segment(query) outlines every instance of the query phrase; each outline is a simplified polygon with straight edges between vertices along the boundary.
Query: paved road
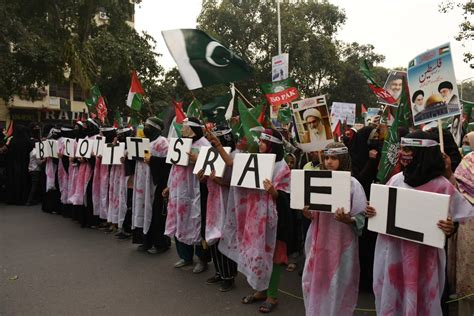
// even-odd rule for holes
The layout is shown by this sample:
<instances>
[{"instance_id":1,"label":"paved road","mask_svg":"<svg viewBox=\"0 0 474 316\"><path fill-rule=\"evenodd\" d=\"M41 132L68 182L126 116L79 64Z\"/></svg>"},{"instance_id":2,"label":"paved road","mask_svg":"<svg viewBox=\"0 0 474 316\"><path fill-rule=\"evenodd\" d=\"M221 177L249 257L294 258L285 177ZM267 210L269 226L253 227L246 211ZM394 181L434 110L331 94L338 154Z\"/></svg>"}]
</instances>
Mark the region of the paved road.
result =
<instances>
[{"instance_id":1,"label":"paved road","mask_svg":"<svg viewBox=\"0 0 474 316\"><path fill-rule=\"evenodd\" d=\"M251 293L251 289L241 275L237 279L237 286L232 292L220 293L217 286L206 285L205 280L212 275L213 267L205 273L198 275L193 274L190 268L179 270L173 268L173 264L178 258L174 248L162 255L151 255L137 252L131 242L114 240L113 235L90 229L81 229L77 223L57 215L42 213L39 207L23 207L0 205L0 315L206 315L261 315L257 310L257 305L246 306L240 303L240 298ZM281 290L287 293L280 293L280 304L272 315L304 315L304 307L301 298L300 279L296 271L290 273L285 271L280 286ZM363 308L373 308L373 299L368 294L361 294L359 306ZM376 315L369 312L359 312L358 315Z\"/></svg>"}]
</instances>

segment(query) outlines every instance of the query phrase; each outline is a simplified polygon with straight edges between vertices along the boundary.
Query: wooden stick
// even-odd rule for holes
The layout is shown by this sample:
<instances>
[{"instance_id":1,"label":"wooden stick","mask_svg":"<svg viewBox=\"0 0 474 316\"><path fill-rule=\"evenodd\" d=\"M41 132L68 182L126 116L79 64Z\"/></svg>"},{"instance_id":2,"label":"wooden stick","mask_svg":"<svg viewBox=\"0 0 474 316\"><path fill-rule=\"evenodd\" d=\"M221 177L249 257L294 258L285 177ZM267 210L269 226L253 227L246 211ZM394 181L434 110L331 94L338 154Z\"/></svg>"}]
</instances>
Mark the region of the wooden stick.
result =
<instances>
[{"instance_id":1,"label":"wooden stick","mask_svg":"<svg viewBox=\"0 0 474 316\"><path fill-rule=\"evenodd\" d=\"M245 101L253 108L254 108L256 107L245 98L245 97L235 85L234 84L235 89L244 100Z\"/></svg>"},{"instance_id":2,"label":"wooden stick","mask_svg":"<svg viewBox=\"0 0 474 316\"><path fill-rule=\"evenodd\" d=\"M441 119L438 119L438 130L439 134L440 148L442 153L444 153L444 139L443 134L442 123Z\"/></svg>"}]
</instances>

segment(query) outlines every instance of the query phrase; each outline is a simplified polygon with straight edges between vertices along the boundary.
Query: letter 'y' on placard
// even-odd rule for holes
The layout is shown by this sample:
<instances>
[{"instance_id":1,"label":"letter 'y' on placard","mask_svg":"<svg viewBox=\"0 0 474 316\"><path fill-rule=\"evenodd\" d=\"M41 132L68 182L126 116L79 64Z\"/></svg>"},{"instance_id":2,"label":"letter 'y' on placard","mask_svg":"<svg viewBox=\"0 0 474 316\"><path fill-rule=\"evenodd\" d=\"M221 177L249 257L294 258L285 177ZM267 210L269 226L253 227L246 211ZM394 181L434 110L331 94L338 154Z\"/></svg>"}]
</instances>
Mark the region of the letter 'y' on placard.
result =
<instances>
[{"instance_id":1,"label":"letter 'y' on placard","mask_svg":"<svg viewBox=\"0 0 474 316\"><path fill-rule=\"evenodd\" d=\"M76 151L76 157L89 158L91 157L91 155L94 143L92 140L88 139L79 139L77 144Z\"/></svg>"},{"instance_id":2,"label":"letter 'y' on placard","mask_svg":"<svg viewBox=\"0 0 474 316\"><path fill-rule=\"evenodd\" d=\"M343 171L315 170L291 170L291 184L290 207L296 209L302 209L308 205L310 210L314 211L329 212L336 212L337 208L344 208L345 213L350 213L351 185L351 176L350 172Z\"/></svg>"},{"instance_id":3,"label":"letter 'y' on placard","mask_svg":"<svg viewBox=\"0 0 474 316\"><path fill-rule=\"evenodd\" d=\"M125 156L124 155L125 147L125 143L119 143L115 144L111 143L106 143L103 149L102 158L102 164L105 165L118 165L122 164L121 160L120 159Z\"/></svg>"},{"instance_id":4,"label":"letter 'y' on placard","mask_svg":"<svg viewBox=\"0 0 474 316\"><path fill-rule=\"evenodd\" d=\"M442 230L437 227L438 220L447 220L449 208L449 196L447 195L416 190L412 189L386 186L372 183L370 196L371 198L370 204L376 209L376 215L368 220L368 229L372 231L415 242L439 248L444 248L445 240L445 236Z\"/></svg>"},{"instance_id":5,"label":"letter 'y' on placard","mask_svg":"<svg viewBox=\"0 0 474 316\"><path fill-rule=\"evenodd\" d=\"M272 180L273 172L276 156L275 154L259 154L239 153L235 155L233 163L231 186L243 187L264 190L263 181L266 179Z\"/></svg>"},{"instance_id":6,"label":"letter 'y' on placard","mask_svg":"<svg viewBox=\"0 0 474 316\"><path fill-rule=\"evenodd\" d=\"M50 157L58 158L58 144L57 140L49 139L43 142L48 149L50 154Z\"/></svg>"},{"instance_id":7,"label":"letter 'y' on placard","mask_svg":"<svg viewBox=\"0 0 474 316\"><path fill-rule=\"evenodd\" d=\"M200 148L198 157L194 168L192 173L196 174L203 169L204 171L204 175L209 176L213 170L215 171L216 177L221 177L224 175L225 167L225 162L219 154L216 148L209 146L204 146ZM229 154L232 148L229 147L223 147L226 153Z\"/></svg>"},{"instance_id":8,"label":"letter 'y' on placard","mask_svg":"<svg viewBox=\"0 0 474 316\"><path fill-rule=\"evenodd\" d=\"M171 138L169 144L166 160L166 163L171 164L175 164L185 166L189 165L189 157L188 153L192 152L191 151L192 143L192 138Z\"/></svg>"},{"instance_id":9,"label":"letter 'y' on placard","mask_svg":"<svg viewBox=\"0 0 474 316\"><path fill-rule=\"evenodd\" d=\"M147 138L132 137L128 137L126 138L127 150L127 156L129 160L131 160L141 158L143 159L145 156L145 151L150 151L150 140Z\"/></svg>"}]
</instances>

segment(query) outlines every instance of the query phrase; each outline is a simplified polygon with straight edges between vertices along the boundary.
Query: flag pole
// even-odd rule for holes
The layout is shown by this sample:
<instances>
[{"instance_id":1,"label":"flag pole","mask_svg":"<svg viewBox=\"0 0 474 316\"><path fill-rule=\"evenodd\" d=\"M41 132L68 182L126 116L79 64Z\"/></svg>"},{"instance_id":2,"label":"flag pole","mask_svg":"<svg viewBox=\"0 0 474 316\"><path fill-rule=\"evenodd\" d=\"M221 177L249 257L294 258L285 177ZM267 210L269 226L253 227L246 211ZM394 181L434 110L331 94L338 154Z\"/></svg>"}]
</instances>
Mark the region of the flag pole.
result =
<instances>
[{"instance_id":1,"label":"flag pole","mask_svg":"<svg viewBox=\"0 0 474 316\"><path fill-rule=\"evenodd\" d=\"M277 10L278 28L278 54L280 55L282 53L281 48L281 29L280 12L280 0L277 0Z\"/></svg>"},{"instance_id":2,"label":"flag pole","mask_svg":"<svg viewBox=\"0 0 474 316\"><path fill-rule=\"evenodd\" d=\"M253 108L254 108L256 107L245 98L245 97L235 85L234 84L235 91L237 91L240 96Z\"/></svg>"}]
</instances>

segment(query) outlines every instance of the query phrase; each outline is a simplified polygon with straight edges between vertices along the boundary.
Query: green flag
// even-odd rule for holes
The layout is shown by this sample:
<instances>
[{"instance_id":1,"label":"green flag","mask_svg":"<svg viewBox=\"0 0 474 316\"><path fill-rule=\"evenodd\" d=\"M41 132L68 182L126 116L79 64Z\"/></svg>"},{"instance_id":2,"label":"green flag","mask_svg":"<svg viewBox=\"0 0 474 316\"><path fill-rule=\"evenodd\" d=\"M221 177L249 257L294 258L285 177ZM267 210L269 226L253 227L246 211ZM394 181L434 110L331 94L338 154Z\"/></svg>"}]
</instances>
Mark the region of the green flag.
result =
<instances>
[{"instance_id":1,"label":"green flag","mask_svg":"<svg viewBox=\"0 0 474 316\"><path fill-rule=\"evenodd\" d=\"M225 115L230 102L232 98L232 94L227 94L225 95L219 96L215 98L210 102L202 106L202 111L203 115L209 122L218 123L225 122L226 120Z\"/></svg>"},{"instance_id":2,"label":"green flag","mask_svg":"<svg viewBox=\"0 0 474 316\"><path fill-rule=\"evenodd\" d=\"M200 102L196 99L193 99L193 100L190 105L189 105L187 110L186 115L188 118L191 117L197 118L200 120L202 120L202 106Z\"/></svg>"},{"instance_id":3,"label":"green flag","mask_svg":"<svg viewBox=\"0 0 474 316\"><path fill-rule=\"evenodd\" d=\"M89 108L89 112L93 111L99 100L99 98L101 95L101 93L98 87L99 86L93 85L90 91L91 95L91 97L90 98L85 100L85 102L88 108Z\"/></svg>"},{"instance_id":4,"label":"green flag","mask_svg":"<svg viewBox=\"0 0 474 316\"><path fill-rule=\"evenodd\" d=\"M249 79L252 75L252 69L242 58L201 30L191 29L180 29L176 30L163 31L162 34L169 50L176 62L182 78L189 90L192 90L216 84L234 82Z\"/></svg>"},{"instance_id":5,"label":"green flag","mask_svg":"<svg viewBox=\"0 0 474 316\"><path fill-rule=\"evenodd\" d=\"M275 106L291 102L299 97L299 91L295 88L291 78L288 78L280 81L264 84L261 85L261 89L265 95L268 104Z\"/></svg>"},{"instance_id":6,"label":"green flag","mask_svg":"<svg viewBox=\"0 0 474 316\"><path fill-rule=\"evenodd\" d=\"M256 127L261 127L261 125L244 104L240 98L238 100L238 108L240 117L240 121L242 126L243 136L245 136L247 141L248 152L254 153L258 152L259 132L251 130Z\"/></svg>"},{"instance_id":7,"label":"green flag","mask_svg":"<svg viewBox=\"0 0 474 316\"><path fill-rule=\"evenodd\" d=\"M395 117L392 125L389 129L383 146L379 169L377 177L382 184L384 184L388 181L393 169L396 165L398 161L398 155L400 147L400 140L398 134L398 127L408 127L412 125L410 120L411 116L410 107L410 102L408 96L408 88L406 78L403 78L403 87L400 99L400 103L396 111Z\"/></svg>"},{"instance_id":8,"label":"green flag","mask_svg":"<svg viewBox=\"0 0 474 316\"><path fill-rule=\"evenodd\" d=\"M288 124L291 122L292 116L291 109L288 107L284 107L286 108L280 108L278 112L277 121L283 124Z\"/></svg>"}]
</instances>

